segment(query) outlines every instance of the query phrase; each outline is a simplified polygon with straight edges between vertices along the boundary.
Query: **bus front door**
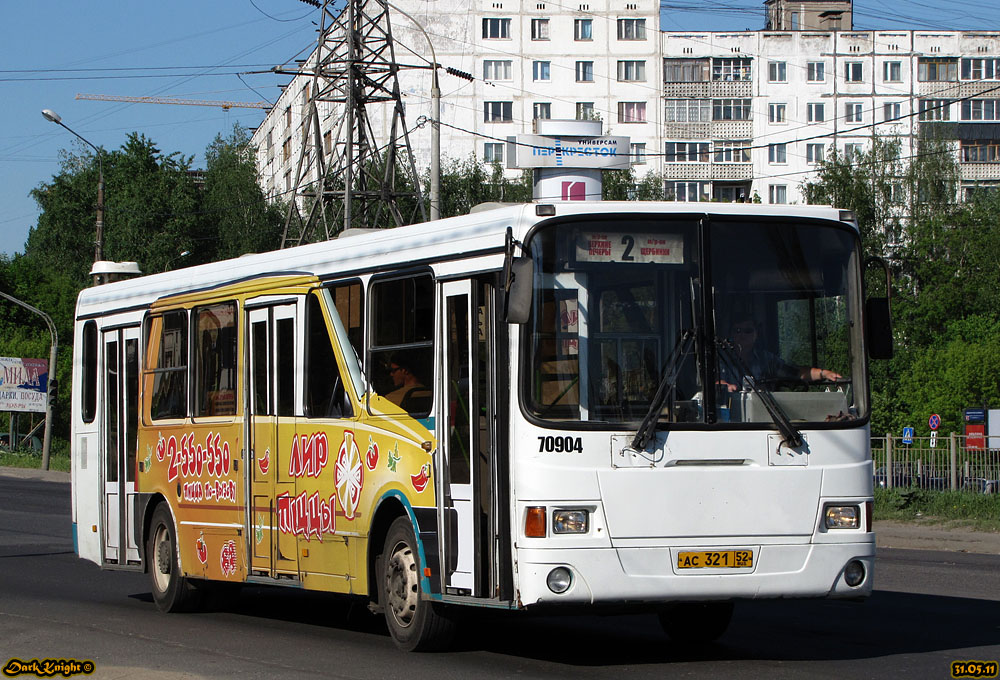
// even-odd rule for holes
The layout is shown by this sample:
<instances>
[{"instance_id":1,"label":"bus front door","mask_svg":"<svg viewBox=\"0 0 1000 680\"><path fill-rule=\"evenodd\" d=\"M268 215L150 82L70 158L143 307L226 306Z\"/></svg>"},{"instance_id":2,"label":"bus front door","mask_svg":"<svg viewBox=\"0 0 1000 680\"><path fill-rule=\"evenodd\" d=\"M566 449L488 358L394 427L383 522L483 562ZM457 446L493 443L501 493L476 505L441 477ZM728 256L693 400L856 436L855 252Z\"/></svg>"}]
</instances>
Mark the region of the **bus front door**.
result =
<instances>
[{"instance_id":1,"label":"bus front door","mask_svg":"<svg viewBox=\"0 0 1000 680\"><path fill-rule=\"evenodd\" d=\"M248 333L248 440L250 455L248 474L252 501L248 506L248 523L252 574L258 576L297 576L295 535L280 532L279 507L283 494L293 495L295 490L294 479L288 477L287 456L295 433L294 398L297 319L297 305L293 303L247 309Z\"/></svg>"},{"instance_id":2,"label":"bus front door","mask_svg":"<svg viewBox=\"0 0 1000 680\"><path fill-rule=\"evenodd\" d=\"M140 561L134 533L134 509L138 419L138 359L139 326L112 329L103 333L103 385L104 391L102 429L102 452L104 487L103 500L103 547L105 564L139 568Z\"/></svg>"},{"instance_id":3,"label":"bus front door","mask_svg":"<svg viewBox=\"0 0 1000 680\"><path fill-rule=\"evenodd\" d=\"M491 598L498 597L496 556L497 536L495 429L495 362L489 359L494 356L492 286L473 280L442 283L443 348L440 371L444 381L444 397L438 423L438 441L443 453L439 477L443 482L439 499L445 571L445 588L448 593Z\"/></svg>"}]
</instances>

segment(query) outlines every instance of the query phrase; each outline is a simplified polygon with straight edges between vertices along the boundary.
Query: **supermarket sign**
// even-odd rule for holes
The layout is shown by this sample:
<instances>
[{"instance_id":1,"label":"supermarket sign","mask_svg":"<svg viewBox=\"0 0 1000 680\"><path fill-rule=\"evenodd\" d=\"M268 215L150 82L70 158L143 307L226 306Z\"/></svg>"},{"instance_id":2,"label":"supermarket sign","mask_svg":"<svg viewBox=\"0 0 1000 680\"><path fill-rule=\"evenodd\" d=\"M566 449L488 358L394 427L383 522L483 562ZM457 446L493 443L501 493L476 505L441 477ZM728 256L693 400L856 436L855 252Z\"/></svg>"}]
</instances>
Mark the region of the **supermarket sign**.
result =
<instances>
[{"instance_id":1,"label":"supermarket sign","mask_svg":"<svg viewBox=\"0 0 1000 680\"><path fill-rule=\"evenodd\" d=\"M12 358L0 357L0 411L44 412L46 407L48 380L48 361L43 359Z\"/></svg>"}]
</instances>

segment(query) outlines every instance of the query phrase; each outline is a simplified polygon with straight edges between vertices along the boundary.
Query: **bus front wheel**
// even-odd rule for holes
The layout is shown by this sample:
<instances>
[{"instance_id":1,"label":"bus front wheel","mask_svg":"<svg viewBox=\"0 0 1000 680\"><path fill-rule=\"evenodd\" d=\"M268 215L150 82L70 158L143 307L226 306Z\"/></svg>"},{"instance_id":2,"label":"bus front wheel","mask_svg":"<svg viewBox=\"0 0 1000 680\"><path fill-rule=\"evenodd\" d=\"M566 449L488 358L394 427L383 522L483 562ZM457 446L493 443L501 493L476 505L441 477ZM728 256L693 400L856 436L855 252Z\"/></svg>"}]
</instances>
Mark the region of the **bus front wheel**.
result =
<instances>
[{"instance_id":1,"label":"bus front wheel","mask_svg":"<svg viewBox=\"0 0 1000 680\"><path fill-rule=\"evenodd\" d=\"M392 524L387 534L383 552L379 559L379 600L384 609L387 626L396 646L404 651L432 651L446 648L453 639L455 630L454 622L443 614L435 603L422 598L420 583L423 571L411 523L407 517L399 517Z\"/></svg>"},{"instance_id":2,"label":"bus front wheel","mask_svg":"<svg viewBox=\"0 0 1000 680\"><path fill-rule=\"evenodd\" d=\"M195 607L197 592L190 580L181 575L175 531L171 514L166 504L162 502L154 511L151 522L146 555L149 562L153 599L160 610L166 612L186 611Z\"/></svg>"},{"instance_id":3,"label":"bus front wheel","mask_svg":"<svg viewBox=\"0 0 1000 680\"><path fill-rule=\"evenodd\" d=\"M729 626L735 605L731 602L682 602L673 604L660 610L658 614L662 628L673 641L691 644L703 644L713 642L723 635Z\"/></svg>"}]
</instances>

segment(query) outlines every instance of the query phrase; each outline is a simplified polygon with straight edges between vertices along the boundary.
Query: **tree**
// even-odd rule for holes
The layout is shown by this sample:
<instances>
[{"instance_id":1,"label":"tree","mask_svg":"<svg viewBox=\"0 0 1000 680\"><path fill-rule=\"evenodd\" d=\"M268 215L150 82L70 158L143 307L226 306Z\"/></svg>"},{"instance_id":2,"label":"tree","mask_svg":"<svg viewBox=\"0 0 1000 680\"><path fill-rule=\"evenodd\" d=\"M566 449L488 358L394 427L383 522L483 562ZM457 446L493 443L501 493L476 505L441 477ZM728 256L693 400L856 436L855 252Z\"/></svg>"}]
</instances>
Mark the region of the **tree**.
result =
<instances>
[{"instance_id":1,"label":"tree","mask_svg":"<svg viewBox=\"0 0 1000 680\"><path fill-rule=\"evenodd\" d=\"M260 188L255 160L255 150L250 144L249 134L240 126L236 124L228 138L217 135L206 151L206 166L202 204L202 223L199 249L212 253L212 259L226 259L248 253L278 249L280 245L286 208L279 203L269 203Z\"/></svg>"}]
</instances>

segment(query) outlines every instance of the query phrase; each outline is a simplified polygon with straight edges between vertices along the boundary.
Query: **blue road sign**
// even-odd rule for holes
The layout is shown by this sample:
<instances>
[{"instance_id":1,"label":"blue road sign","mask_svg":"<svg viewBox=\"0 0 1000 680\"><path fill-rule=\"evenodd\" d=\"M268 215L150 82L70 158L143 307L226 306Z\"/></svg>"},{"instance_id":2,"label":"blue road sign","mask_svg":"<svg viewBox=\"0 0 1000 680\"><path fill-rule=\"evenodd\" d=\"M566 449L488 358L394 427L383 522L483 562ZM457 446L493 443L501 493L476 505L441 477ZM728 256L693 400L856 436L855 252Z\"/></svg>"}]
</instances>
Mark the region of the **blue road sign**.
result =
<instances>
[{"instance_id":1,"label":"blue road sign","mask_svg":"<svg viewBox=\"0 0 1000 680\"><path fill-rule=\"evenodd\" d=\"M903 427L903 435L902 442L905 444L912 444L914 439L915 429L914 427Z\"/></svg>"},{"instance_id":2,"label":"blue road sign","mask_svg":"<svg viewBox=\"0 0 1000 680\"><path fill-rule=\"evenodd\" d=\"M932 414L929 419L928 423L931 430L933 431L938 429L941 423L940 415L936 414Z\"/></svg>"}]
</instances>

